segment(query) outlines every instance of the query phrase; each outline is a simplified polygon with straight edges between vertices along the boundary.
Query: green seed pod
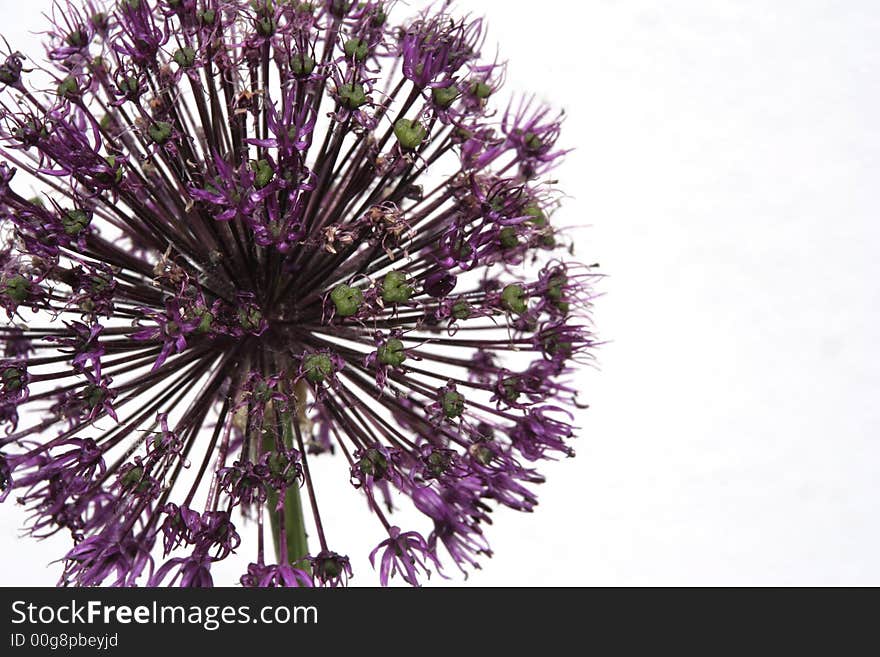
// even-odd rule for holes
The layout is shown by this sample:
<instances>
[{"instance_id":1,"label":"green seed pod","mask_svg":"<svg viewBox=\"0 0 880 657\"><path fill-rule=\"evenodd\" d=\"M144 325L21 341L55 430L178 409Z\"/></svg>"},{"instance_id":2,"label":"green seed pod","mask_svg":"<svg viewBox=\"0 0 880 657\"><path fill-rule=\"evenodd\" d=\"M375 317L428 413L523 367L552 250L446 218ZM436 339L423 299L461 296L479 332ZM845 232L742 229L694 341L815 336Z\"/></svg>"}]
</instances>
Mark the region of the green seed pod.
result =
<instances>
[{"instance_id":1,"label":"green seed pod","mask_svg":"<svg viewBox=\"0 0 880 657\"><path fill-rule=\"evenodd\" d=\"M156 144L163 145L169 141L173 133L172 126L166 122L156 122L150 126L148 131L150 137Z\"/></svg>"},{"instance_id":2,"label":"green seed pod","mask_svg":"<svg viewBox=\"0 0 880 657\"><path fill-rule=\"evenodd\" d=\"M478 443L471 446L468 451L476 461L483 465L489 465L494 456L493 450L484 444Z\"/></svg>"},{"instance_id":3,"label":"green seed pod","mask_svg":"<svg viewBox=\"0 0 880 657\"><path fill-rule=\"evenodd\" d=\"M480 100L486 100L492 95L493 91L491 87L485 81L479 80L472 80L469 89L471 94Z\"/></svg>"},{"instance_id":4,"label":"green seed pod","mask_svg":"<svg viewBox=\"0 0 880 657\"><path fill-rule=\"evenodd\" d=\"M201 311L200 318L200 322L196 330L201 333L206 333L210 331L212 327L214 318L213 314L209 311L205 309Z\"/></svg>"},{"instance_id":5,"label":"green seed pod","mask_svg":"<svg viewBox=\"0 0 880 657\"><path fill-rule=\"evenodd\" d=\"M401 147L405 150L415 150L420 146L427 136L427 130L417 122L404 118L397 120L394 126L394 133Z\"/></svg>"},{"instance_id":6,"label":"green seed pod","mask_svg":"<svg viewBox=\"0 0 880 657\"><path fill-rule=\"evenodd\" d=\"M57 88L57 95L62 98L71 99L75 98L79 93L79 88L76 80L73 76L69 76L60 82Z\"/></svg>"},{"instance_id":7,"label":"green seed pod","mask_svg":"<svg viewBox=\"0 0 880 657\"><path fill-rule=\"evenodd\" d=\"M253 332L259 330L263 317L262 313L258 308L251 306L247 306L238 310L238 318L240 326L247 332Z\"/></svg>"},{"instance_id":8,"label":"green seed pod","mask_svg":"<svg viewBox=\"0 0 880 657\"><path fill-rule=\"evenodd\" d=\"M375 479L381 479L388 472L388 463L386 458L381 452L374 448L369 448L358 462L358 467L364 475L372 476Z\"/></svg>"},{"instance_id":9,"label":"green seed pod","mask_svg":"<svg viewBox=\"0 0 880 657\"><path fill-rule=\"evenodd\" d=\"M472 306L466 301L462 299L455 302L453 305L451 310L453 318L460 320L468 319L472 313Z\"/></svg>"},{"instance_id":10,"label":"green seed pod","mask_svg":"<svg viewBox=\"0 0 880 657\"><path fill-rule=\"evenodd\" d=\"M358 83L347 83L340 86L338 90L339 101L342 106L350 110L354 110L365 104L367 100L363 85Z\"/></svg>"},{"instance_id":11,"label":"green seed pod","mask_svg":"<svg viewBox=\"0 0 880 657\"><path fill-rule=\"evenodd\" d=\"M67 235L74 236L78 235L91 223L91 215L83 210L78 209L74 209L66 212L61 220L64 230Z\"/></svg>"},{"instance_id":12,"label":"green seed pod","mask_svg":"<svg viewBox=\"0 0 880 657\"><path fill-rule=\"evenodd\" d=\"M527 300L524 289L519 284L509 284L502 291L501 299L502 305L505 309L516 314L523 314L527 309Z\"/></svg>"},{"instance_id":13,"label":"green seed pod","mask_svg":"<svg viewBox=\"0 0 880 657\"><path fill-rule=\"evenodd\" d=\"M291 72L298 77L305 77L309 75L314 71L316 64L315 60L307 54L300 53L293 56L290 62Z\"/></svg>"},{"instance_id":14,"label":"green seed pod","mask_svg":"<svg viewBox=\"0 0 880 657\"><path fill-rule=\"evenodd\" d=\"M433 476L438 477L445 473L452 463L453 458L451 454L448 450L435 450L424 460L427 468Z\"/></svg>"},{"instance_id":15,"label":"green seed pod","mask_svg":"<svg viewBox=\"0 0 880 657\"><path fill-rule=\"evenodd\" d=\"M334 288L331 293L330 297L336 309L336 314L342 317L349 317L355 315L363 302L363 294L360 289L351 287L345 284L340 284Z\"/></svg>"},{"instance_id":16,"label":"green seed pod","mask_svg":"<svg viewBox=\"0 0 880 657\"><path fill-rule=\"evenodd\" d=\"M140 83L137 77L133 76L128 76L118 82L118 87L120 92L127 96L134 96L138 94L140 90Z\"/></svg>"},{"instance_id":17,"label":"green seed pod","mask_svg":"<svg viewBox=\"0 0 880 657\"><path fill-rule=\"evenodd\" d=\"M552 276L548 282L546 296L558 309L565 313L569 312L570 304L564 298L564 287L567 283L567 277L564 275Z\"/></svg>"},{"instance_id":18,"label":"green seed pod","mask_svg":"<svg viewBox=\"0 0 880 657\"><path fill-rule=\"evenodd\" d=\"M397 271L391 271L383 278L382 293L383 300L387 303L404 303L410 299L413 293L413 288L406 283L407 278L404 273Z\"/></svg>"},{"instance_id":19,"label":"green seed pod","mask_svg":"<svg viewBox=\"0 0 880 657\"><path fill-rule=\"evenodd\" d=\"M135 466L127 471L120 479L120 483L123 488L130 490L138 487L144 475L144 468L141 466Z\"/></svg>"},{"instance_id":20,"label":"green seed pod","mask_svg":"<svg viewBox=\"0 0 880 657\"><path fill-rule=\"evenodd\" d=\"M255 174L254 188L258 190L265 188L272 180L274 176L274 171L268 161L260 159L251 163L251 167Z\"/></svg>"},{"instance_id":21,"label":"green seed pod","mask_svg":"<svg viewBox=\"0 0 880 657\"><path fill-rule=\"evenodd\" d=\"M499 233L499 239L502 249L507 250L516 248L519 244L516 229L511 226L505 226Z\"/></svg>"},{"instance_id":22,"label":"green seed pod","mask_svg":"<svg viewBox=\"0 0 880 657\"><path fill-rule=\"evenodd\" d=\"M358 62L363 62L368 57L369 50L367 42L361 39L353 38L345 42L343 49L347 59L353 59Z\"/></svg>"},{"instance_id":23,"label":"green seed pod","mask_svg":"<svg viewBox=\"0 0 880 657\"><path fill-rule=\"evenodd\" d=\"M377 349L377 359L381 364L396 367L400 366L406 359L406 356L403 343L399 339L393 338Z\"/></svg>"},{"instance_id":24,"label":"green seed pod","mask_svg":"<svg viewBox=\"0 0 880 657\"><path fill-rule=\"evenodd\" d=\"M30 289L30 281L26 278L20 275L15 275L3 281L3 293L18 304L22 303L27 299Z\"/></svg>"},{"instance_id":25,"label":"green seed pod","mask_svg":"<svg viewBox=\"0 0 880 657\"><path fill-rule=\"evenodd\" d=\"M2 390L7 393L14 393L20 390L24 385L22 371L15 367L8 367L2 371Z\"/></svg>"},{"instance_id":26,"label":"green seed pod","mask_svg":"<svg viewBox=\"0 0 880 657\"><path fill-rule=\"evenodd\" d=\"M67 36L66 41L69 46L76 48L81 48L88 44L88 35L83 29L75 29Z\"/></svg>"},{"instance_id":27,"label":"green seed pod","mask_svg":"<svg viewBox=\"0 0 880 657\"><path fill-rule=\"evenodd\" d=\"M327 379L333 372L333 366L331 358L326 354L309 354L303 360L303 369L306 379L311 383L316 384L321 383Z\"/></svg>"},{"instance_id":28,"label":"green seed pod","mask_svg":"<svg viewBox=\"0 0 880 657\"><path fill-rule=\"evenodd\" d=\"M458 88L451 84L449 87L436 87L432 89L432 100L439 108L449 108L459 95Z\"/></svg>"},{"instance_id":29,"label":"green seed pod","mask_svg":"<svg viewBox=\"0 0 880 657\"><path fill-rule=\"evenodd\" d=\"M531 152L538 152L544 147L544 143L542 139L535 133L530 132L525 134L524 138L524 142L527 150Z\"/></svg>"},{"instance_id":30,"label":"green seed pod","mask_svg":"<svg viewBox=\"0 0 880 657\"><path fill-rule=\"evenodd\" d=\"M507 377L502 380L501 384L505 401L509 403L515 403L519 397L520 393L519 387L520 383L520 377L513 376Z\"/></svg>"},{"instance_id":31,"label":"green seed pod","mask_svg":"<svg viewBox=\"0 0 880 657\"><path fill-rule=\"evenodd\" d=\"M455 419L463 414L465 403L465 397L460 393L453 390L449 390L442 393L440 402L445 416L449 419Z\"/></svg>"},{"instance_id":32,"label":"green seed pod","mask_svg":"<svg viewBox=\"0 0 880 657\"><path fill-rule=\"evenodd\" d=\"M107 14L103 12L97 12L90 17L90 22L97 32L102 33L106 31L109 25Z\"/></svg>"},{"instance_id":33,"label":"green seed pod","mask_svg":"<svg viewBox=\"0 0 880 657\"><path fill-rule=\"evenodd\" d=\"M177 50L173 56L173 60L182 68L189 68L194 65L196 58L196 51L192 48L188 46Z\"/></svg>"},{"instance_id":34,"label":"green seed pod","mask_svg":"<svg viewBox=\"0 0 880 657\"><path fill-rule=\"evenodd\" d=\"M535 204L530 204L523 209L523 214L531 218L524 222L539 228L547 225L547 219L545 214L539 206Z\"/></svg>"},{"instance_id":35,"label":"green seed pod","mask_svg":"<svg viewBox=\"0 0 880 657\"><path fill-rule=\"evenodd\" d=\"M377 6L374 11L374 13L370 20L371 27L378 28L382 27L386 23L387 19L387 15L381 6Z\"/></svg>"}]
</instances>

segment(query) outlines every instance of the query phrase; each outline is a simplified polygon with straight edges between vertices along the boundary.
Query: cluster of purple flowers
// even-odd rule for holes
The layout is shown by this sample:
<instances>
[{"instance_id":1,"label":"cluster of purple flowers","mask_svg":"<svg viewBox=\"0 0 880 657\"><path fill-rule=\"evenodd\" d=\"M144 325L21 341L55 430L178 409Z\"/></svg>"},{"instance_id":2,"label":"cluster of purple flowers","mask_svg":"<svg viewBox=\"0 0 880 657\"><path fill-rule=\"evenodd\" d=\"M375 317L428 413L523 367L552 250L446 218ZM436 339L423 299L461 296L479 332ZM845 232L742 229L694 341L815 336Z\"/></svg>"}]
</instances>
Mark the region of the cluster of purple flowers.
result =
<instances>
[{"instance_id":1,"label":"cluster of purple flowers","mask_svg":"<svg viewBox=\"0 0 880 657\"><path fill-rule=\"evenodd\" d=\"M245 530L256 535L254 555L241 568L243 586L340 586L353 575L348 558L332 550L332 531L346 520L322 516L310 464L331 452L347 463L339 485L359 491L377 521L371 559L384 586L395 575L413 586L453 564L466 573L492 552L484 534L494 503L525 512L535 508L536 461L573 454L574 366L588 361L594 341L588 318L594 269L566 259L571 243L552 221L560 197L545 175L561 160L560 117L529 98L494 110L504 66L481 60L483 21L452 16L435 7L400 25L390 23L391 2L338 0L72 0L55 5L42 66L14 50L0 57L0 302L6 314L0 370L0 502L11 495L29 510L29 529L37 538L67 530L72 539L60 583L72 585L212 585L212 565L240 551ZM405 503L425 519L421 533L398 528L391 513Z\"/></svg>"}]
</instances>

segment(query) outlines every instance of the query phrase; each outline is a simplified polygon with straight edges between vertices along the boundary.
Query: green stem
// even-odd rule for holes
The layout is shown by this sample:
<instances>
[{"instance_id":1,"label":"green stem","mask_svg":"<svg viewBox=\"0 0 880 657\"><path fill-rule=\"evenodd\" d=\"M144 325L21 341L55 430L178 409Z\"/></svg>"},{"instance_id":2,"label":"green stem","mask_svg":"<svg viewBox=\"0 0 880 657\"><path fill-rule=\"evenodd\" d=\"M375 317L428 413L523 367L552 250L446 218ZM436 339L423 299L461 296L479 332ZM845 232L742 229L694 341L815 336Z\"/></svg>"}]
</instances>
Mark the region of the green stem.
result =
<instances>
[{"instance_id":1,"label":"green stem","mask_svg":"<svg viewBox=\"0 0 880 657\"><path fill-rule=\"evenodd\" d=\"M302 569L307 569L307 563L303 560L309 553L308 542L304 520L303 509L299 486L295 483L287 488L283 509L284 514L283 525L286 538L287 558L288 562ZM280 540L281 524L280 513L277 509L280 495L272 489L269 493L267 501L269 517L277 556L279 561L283 559ZM292 421L296 421L289 412L283 412L281 418L284 445L288 449L292 449L294 436ZM264 450L275 450L274 438L267 435L264 439Z\"/></svg>"}]
</instances>

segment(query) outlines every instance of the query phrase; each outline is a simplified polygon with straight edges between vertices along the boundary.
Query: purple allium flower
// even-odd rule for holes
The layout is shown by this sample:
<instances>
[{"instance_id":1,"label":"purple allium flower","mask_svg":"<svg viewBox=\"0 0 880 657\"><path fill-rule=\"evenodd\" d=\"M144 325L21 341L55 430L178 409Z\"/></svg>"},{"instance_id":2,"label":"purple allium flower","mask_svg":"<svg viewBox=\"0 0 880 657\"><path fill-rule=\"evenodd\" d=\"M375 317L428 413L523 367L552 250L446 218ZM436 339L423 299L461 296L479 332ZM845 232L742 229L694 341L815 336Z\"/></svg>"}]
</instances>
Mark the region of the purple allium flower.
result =
<instances>
[{"instance_id":1,"label":"purple allium flower","mask_svg":"<svg viewBox=\"0 0 880 657\"><path fill-rule=\"evenodd\" d=\"M8 319L0 370L0 502L10 497L29 509L29 530L39 538L67 530L74 544L63 557L63 585L213 585L216 562L240 557L243 586L338 586L354 576L350 561L333 541L341 522L316 495L335 485L362 496L377 522L369 547L344 546L368 554L384 586L394 577L414 586L451 565L467 573L492 553L485 532L494 503L525 512L534 510L537 461L570 455L576 392L569 377L595 344L588 319L594 270L566 259L573 245L552 219L560 196L546 175L561 160L560 116L529 98L498 106L504 66L482 59L483 21L449 15L436 6L396 26L383 2L236 0L60 0L48 29L45 61L16 51L0 54L0 303ZM316 458L345 459L336 482L314 482ZM404 507L414 520L405 530L391 515Z\"/></svg>"}]
</instances>

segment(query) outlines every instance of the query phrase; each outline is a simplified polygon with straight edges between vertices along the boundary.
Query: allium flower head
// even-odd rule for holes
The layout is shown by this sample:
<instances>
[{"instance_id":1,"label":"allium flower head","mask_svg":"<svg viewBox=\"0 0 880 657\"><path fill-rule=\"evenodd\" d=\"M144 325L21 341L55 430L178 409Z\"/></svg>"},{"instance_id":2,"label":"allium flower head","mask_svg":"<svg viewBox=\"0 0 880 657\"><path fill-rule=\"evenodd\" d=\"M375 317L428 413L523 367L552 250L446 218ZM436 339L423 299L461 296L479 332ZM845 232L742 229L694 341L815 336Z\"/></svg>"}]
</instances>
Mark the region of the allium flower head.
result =
<instances>
[{"instance_id":1,"label":"allium flower head","mask_svg":"<svg viewBox=\"0 0 880 657\"><path fill-rule=\"evenodd\" d=\"M491 553L484 531L495 504L529 512L535 507L536 461L570 455L576 392L569 376L594 344L587 319L594 270L566 259L572 245L553 217L560 197L547 175L565 153L558 143L561 117L530 98L499 103L503 65L482 59L483 23L435 5L397 26L389 3L342 0L58 0L45 36L46 57L9 50L0 59L0 223L0 304L7 317L0 374L0 497L26 505L33 536L70 533L61 584L211 586L217 561L238 557L243 586L340 586L354 576L351 563L333 533L346 523L318 496L337 486L362 497L377 523L366 547L383 586L394 576L414 586L453 567L469 572ZM329 457L339 462L337 481L316 484L314 462Z\"/></svg>"}]
</instances>

